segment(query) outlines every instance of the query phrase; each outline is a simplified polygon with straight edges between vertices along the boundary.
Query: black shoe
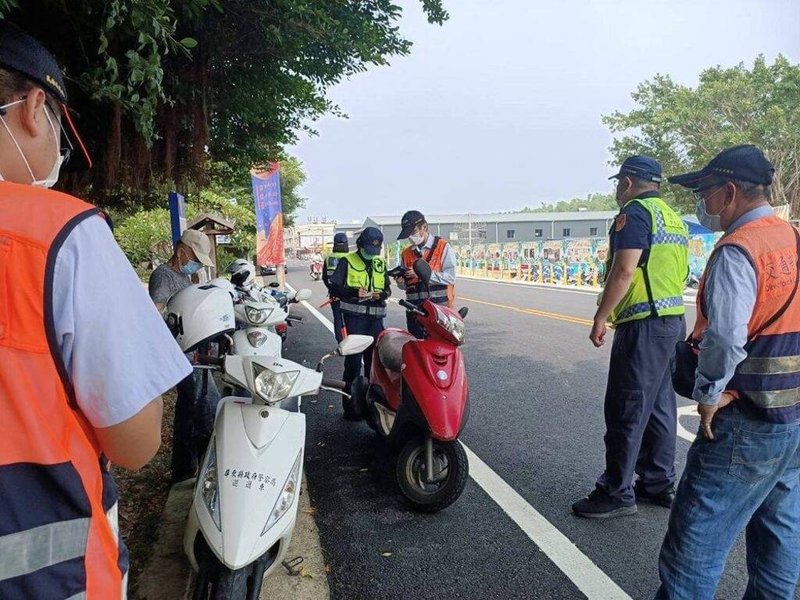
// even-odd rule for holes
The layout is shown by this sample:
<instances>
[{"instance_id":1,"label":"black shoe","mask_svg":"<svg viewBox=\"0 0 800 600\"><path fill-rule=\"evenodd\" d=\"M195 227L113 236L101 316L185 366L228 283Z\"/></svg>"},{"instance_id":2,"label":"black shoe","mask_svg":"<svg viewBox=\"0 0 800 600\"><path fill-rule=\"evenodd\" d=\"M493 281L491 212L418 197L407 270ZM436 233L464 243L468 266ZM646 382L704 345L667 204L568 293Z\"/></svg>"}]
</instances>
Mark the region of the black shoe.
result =
<instances>
[{"instance_id":1,"label":"black shoe","mask_svg":"<svg viewBox=\"0 0 800 600\"><path fill-rule=\"evenodd\" d=\"M670 508L675 498L675 489L673 485L670 485L659 493L653 494L646 492L643 486L637 481L634 487L634 490L637 501L642 501L658 505L663 507Z\"/></svg>"},{"instance_id":2,"label":"black shoe","mask_svg":"<svg viewBox=\"0 0 800 600\"><path fill-rule=\"evenodd\" d=\"M597 488L587 496L588 497L578 501L572 505L572 510L576 515L587 518L602 519L619 517L631 515L637 512L637 505L626 506L619 501L612 498L603 489Z\"/></svg>"}]
</instances>

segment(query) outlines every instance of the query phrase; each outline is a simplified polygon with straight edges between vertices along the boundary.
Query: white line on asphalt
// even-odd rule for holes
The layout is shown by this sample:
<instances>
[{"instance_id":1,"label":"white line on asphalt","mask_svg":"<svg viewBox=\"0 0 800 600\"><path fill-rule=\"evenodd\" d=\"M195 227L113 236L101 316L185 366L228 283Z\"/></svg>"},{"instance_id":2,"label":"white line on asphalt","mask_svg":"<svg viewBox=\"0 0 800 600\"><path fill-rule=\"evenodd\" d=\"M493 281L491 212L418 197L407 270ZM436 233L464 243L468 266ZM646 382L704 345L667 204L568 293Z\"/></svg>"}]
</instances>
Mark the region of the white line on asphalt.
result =
<instances>
[{"instance_id":1,"label":"white line on asphalt","mask_svg":"<svg viewBox=\"0 0 800 600\"><path fill-rule=\"evenodd\" d=\"M577 294L595 296L599 293L599 289L587 290L583 290L555 285L544 284L524 283L509 281L504 281L490 280L478 277L460 275L460 279L497 285L531 289L539 289L549 291L572 293ZM683 295L684 303L694 306L696 301L696 295Z\"/></svg>"},{"instance_id":2,"label":"white line on asphalt","mask_svg":"<svg viewBox=\"0 0 800 600\"><path fill-rule=\"evenodd\" d=\"M629 596L607 575L585 555L563 534L532 506L462 442L470 464L470 476L486 493L511 519L528 536L589 600L632 600ZM333 323L306 301L301 302L329 331L333 332ZM295 290L287 284L288 290Z\"/></svg>"},{"instance_id":3,"label":"white line on asphalt","mask_svg":"<svg viewBox=\"0 0 800 600\"><path fill-rule=\"evenodd\" d=\"M691 405L687 405L685 406L679 406L677 410L677 435L690 442L694 442L696 435L692 433L682 426L680 421L680 417L685 416L690 416L699 417L695 406Z\"/></svg>"}]
</instances>

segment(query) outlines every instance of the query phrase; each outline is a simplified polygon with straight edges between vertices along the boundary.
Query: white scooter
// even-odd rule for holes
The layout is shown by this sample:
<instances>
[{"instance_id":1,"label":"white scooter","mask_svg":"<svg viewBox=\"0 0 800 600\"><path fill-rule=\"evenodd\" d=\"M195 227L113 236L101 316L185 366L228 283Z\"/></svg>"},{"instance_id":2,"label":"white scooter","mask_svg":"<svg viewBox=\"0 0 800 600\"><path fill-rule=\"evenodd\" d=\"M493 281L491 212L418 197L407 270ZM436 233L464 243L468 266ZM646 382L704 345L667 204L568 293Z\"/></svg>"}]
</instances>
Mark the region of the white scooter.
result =
<instances>
[{"instance_id":1,"label":"white scooter","mask_svg":"<svg viewBox=\"0 0 800 600\"><path fill-rule=\"evenodd\" d=\"M198 576L192 598L196 600L258 600L264 577L281 563L288 547L296 520L305 444L305 416L300 411L302 396L317 394L323 388L343 395L344 381L322 379L324 361L335 355L345 356L362 352L373 342L370 336L351 335L343 340L335 351L323 357L315 370L282 358L231 354L222 357L200 356L198 363L222 372L225 381L249 391L253 398L225 397L219 403L212 437L198 476L184 538L184 549ZM212 286L192 286L171 297L167 307L167 322L183 350L190 351L227 336L233 331L234 309L230 295ZM283 409L280 404L297 397L296 411Z\"/></svg>"}]
</instances>

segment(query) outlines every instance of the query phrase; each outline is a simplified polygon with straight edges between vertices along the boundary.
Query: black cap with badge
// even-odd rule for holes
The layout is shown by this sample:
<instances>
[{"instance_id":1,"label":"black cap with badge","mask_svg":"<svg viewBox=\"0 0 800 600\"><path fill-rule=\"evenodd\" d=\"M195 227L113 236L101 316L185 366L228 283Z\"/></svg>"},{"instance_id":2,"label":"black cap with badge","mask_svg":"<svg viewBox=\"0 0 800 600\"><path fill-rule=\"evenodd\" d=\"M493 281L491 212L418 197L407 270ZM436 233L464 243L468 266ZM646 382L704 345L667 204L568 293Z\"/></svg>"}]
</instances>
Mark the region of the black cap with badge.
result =
<instances>
[{"instance_id":1,"label":"black cap with badge","mask_svg":"<svg viewBox=\"0 0 800 600\"><path fill-rule=\"evenodd\" d=\"M425 221L424 215L420 212L416 210L410 210L404 214L401 220L401 231L397 239L399 240L408 238L414 231L417 226Z\"/></svg>"},{"instance_id":2,"label":"black cap with badge","mask_svg":"<svg viewBox=\"0 0 800 600\"><path fill-rule=\"evenodd\" d=\"M44 90L59 102L62 115L69 125L71 136L63 129L68 142L72 147L72 137L78 144L89 167L93 163L66 107L68 96L64 76L55 58L42 44L15 25L5 20L0 20L0 68L19 74Z\"/></svg>"},{"instance_id":3,"label":"black cap with badge","mask_svg":"<svg viewBox=\"0 0 800 600\"><path fill-rule=\"evenodd\" d=\"M693 189L700 187L701 181L706 178L714 176L722 179L743 181L760 185L771 185L773 179L774 167L759 148L754 145L747 144L730 147L722 151L709 162L703 169L680 175L673 176L668 178L669 182Z\"/></svg>"}]
</instances>

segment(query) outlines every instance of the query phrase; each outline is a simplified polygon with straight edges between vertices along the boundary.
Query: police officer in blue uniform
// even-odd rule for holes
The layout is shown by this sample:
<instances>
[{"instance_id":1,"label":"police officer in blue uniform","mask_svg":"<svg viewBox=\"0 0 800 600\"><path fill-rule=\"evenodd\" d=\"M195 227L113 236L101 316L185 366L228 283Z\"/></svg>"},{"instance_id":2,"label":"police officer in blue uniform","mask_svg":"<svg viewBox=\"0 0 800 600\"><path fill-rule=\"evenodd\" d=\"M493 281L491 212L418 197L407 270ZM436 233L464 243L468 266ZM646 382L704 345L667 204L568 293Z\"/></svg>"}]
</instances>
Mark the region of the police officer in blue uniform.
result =
<instances>
[{"instance_id":1,"label":"police officer in blue uniform","mask_svg":"<svg viewBox=\"0 0 800 600\"><path fill-rule=\"evenodd\" d=\"M322 280L324 284L329 291L329 300L333 316L334 332L337 342L341 342L344 332L344 322L339 303L339 299L330 292L329 278L335 271L339 263L349 252L349 244L347 236L344 232L339 232L334 235L332 252L325 257L323 267L322 276Z\"/></svg>"},{"instance_id":2,"label":"police officer in blue uniform","mask_svg":"<svg viewBox=\"0 0 800 600\"><path fill-rule=\"evenodd\" d=\"M383 331L386 312L386 300L391 294L389 278L386 273L386 263L380 256L383 240L383 234L378 228L366 227L356 241L357 249L340 260L334 272L328 279L330 294L338 298L347 333L369 335L375 338ZM361 354L346 356L343 378L348 392L352 383L361 373L363 361L365 375L369 378L373 348L374 344Z\"/></svg>"},{"instance_id":3,"label":"police officer in blue uniform","mask_svg":"<svg viewBox=\"0 0 800 600\"><path fill-rule=\"evenodd\" d=\"M688 268L688 233L682 219L660 199L661 166L655 159L645 156L634 156L627 159L613 178L617 179L616 199L621 209L610 232L610 249L603 294L599 300L590 339L597 348L605 344L606 322L611 320L615 328L604 407L606 463L593 491L585 498L574 503L571 510L579 516L593 518L619 517L636 513L638 500L669 507L674 497L675 470L674 465L677 420L675 395L672 389L669 365L677 341L685 336L683 294Z\"/></svg>"}]
</instances>

